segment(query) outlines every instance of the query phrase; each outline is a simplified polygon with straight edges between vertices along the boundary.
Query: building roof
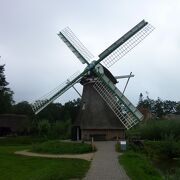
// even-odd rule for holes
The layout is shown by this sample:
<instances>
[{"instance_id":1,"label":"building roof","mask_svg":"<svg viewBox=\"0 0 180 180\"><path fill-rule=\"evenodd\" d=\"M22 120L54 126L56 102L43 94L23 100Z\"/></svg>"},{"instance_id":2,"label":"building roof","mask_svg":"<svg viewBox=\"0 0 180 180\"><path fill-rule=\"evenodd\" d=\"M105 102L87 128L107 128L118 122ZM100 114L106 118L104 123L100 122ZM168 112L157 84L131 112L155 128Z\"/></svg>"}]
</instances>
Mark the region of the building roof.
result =
<instances>
[{"instance_id":1,"label":"building roof","mask_svg":"<svg viewBox=\"0 0 180 180\"><path fill-rule=\"evenodd\" d=\"M97 76L95 73L91 72L90 74L86 75L81 79L80 83L83 85L90 82L91 80L91 82L96 80ZM116 84L118 81L116 79L109 70L102 65L104 72L105 75L111 80L113 84Z\"/></svg>"},{"instance_id":2,"label":"building roof","mask_svg":"<svg viewBox=\"0 0 180 180\"><path fill-rule=\"evenodd\" d=\"M124 129L123 125L114 113L106 103L97 92L93 87L93 83L88 83L84 85L82 97L79 114L78 115L76 120L74 124L74 126L80 126L82 130L83 129Z\"/></svg>"}]
</instances>

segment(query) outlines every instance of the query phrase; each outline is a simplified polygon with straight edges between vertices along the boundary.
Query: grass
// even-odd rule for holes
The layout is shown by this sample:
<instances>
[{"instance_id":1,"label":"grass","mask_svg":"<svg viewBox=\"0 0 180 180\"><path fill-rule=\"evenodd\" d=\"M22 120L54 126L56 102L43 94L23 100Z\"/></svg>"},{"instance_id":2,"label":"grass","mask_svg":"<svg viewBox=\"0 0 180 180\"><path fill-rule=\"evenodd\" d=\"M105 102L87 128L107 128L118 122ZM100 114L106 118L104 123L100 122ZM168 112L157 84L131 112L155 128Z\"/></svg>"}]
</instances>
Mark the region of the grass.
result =
<instances>
[{"instance_id":1,"label":"grass","mask_svg":"<svg viewBox=\"0 0 180 180\"><path fill-rule=\"evenodd\" d=\"M50 141L44 142L40 144L36 144L32 146L31 151L39 153L43 153L60 154L80 154L85 153L92 152L92 146L90 144L82 143L64 142L57 140L52 140L54 141Z\"/></svg>"},{"instance_id":2,"label":"grass","mask_svg":"<svg viewBox=\"0 0 180 180\"><path fill-rule=\"evenodd\" d=\"M131 143L128 149L133 150L137 157L132 157L134 158L128 160L128 154L125 153L120 159L120 161L122 157L122 162L125 168L129 169L130 174L135 174L137 173L132 171L147 169L146 166L142 164L143 159L148 162L152 162L154 166L158 168L161 173L165 178L167 173L169 177L164 179L178 179L173 177L179 177L180 172L179 168L178 161L173 158L180 158L180 119L172 120L161 119L157 120L158 119L153 119L146 122L141 123L133 129L127 131L126 134ZM145 140L143 145L133 143L133 139L141 139ZM170 166L172 161L174 163L174 167ZM134 175L134 179L136 176L140 179L139 175ZM163 168L160 167L166 164L167 165ZM131 162L133 165L127 164ZM151 175L149 179L152 179ZM134 170L132 169L134 165Z\"/></svg>"},{"instance_id":3,"label":"grass","mask_svg":"<svg viewBox=\"0 0 180 180\"><path fill-rule=\"evenodd\" d=\"M0 145L0 180L8 179L9 180L25 180L23 179L30 180L64 180L76 178L74 179L80 179L84 177L86 173L89 168L90 164L88 161L79 159L69 159L63 158L59 159L47 158L35 157L31 157L15 155L14 152L20 150L28 149L32 146L30 145L24 145L18 144L15 146L10 143L12 145ZM5 143L5 139L3 144L7 144L9 143Z\"/></svg>"},{"instance_id":4,"label":"grass","mask_svg":"<svg viewBox=\"0 0 180 180\"><path fill-rule=\"evenodd\" d=\"M152 163L155 168L158 169L158 170L164 179L172 180L179 179L176 177L180 177L180 158L179 160L180 154L180 141L178 142L175 141L168 138L166 141L144 141L142 146L140 146L137 144L132 143L128 144L128 151L130 151L134 153L139 155L140 157L144 157L144 159L151 164ZM139 168L137 167L135 166L135 168Z\"/></svg>"},{"instance_id":5,"label":"grass","mask_svg":"<svg viewBox=\"0 0 180 180\"><path fill-rule=\"evenodd\" d=\"M46 141L48 139L38 137L24 136L11 136L13 137L8 137L0 138L0 145L16 146L21 145L19 146L25 145L29 145L42 142Z\"/></svg>"},{"instance_id":6,"label":"grass","mask_svg":"<svg viewBox=\"0 0 180 180\"><path fill-rule=\"evenodd\" d=\"M120 164L122 164L126 171L129 177L133 180L145 180L143 179L150 180L162 180L162 178L160 174L153 166L149 160L142 154L137 153L132 151L127 151L129 152L125 152L123 155L119 156L119 160Z\"/></svg>"}]
</instances>

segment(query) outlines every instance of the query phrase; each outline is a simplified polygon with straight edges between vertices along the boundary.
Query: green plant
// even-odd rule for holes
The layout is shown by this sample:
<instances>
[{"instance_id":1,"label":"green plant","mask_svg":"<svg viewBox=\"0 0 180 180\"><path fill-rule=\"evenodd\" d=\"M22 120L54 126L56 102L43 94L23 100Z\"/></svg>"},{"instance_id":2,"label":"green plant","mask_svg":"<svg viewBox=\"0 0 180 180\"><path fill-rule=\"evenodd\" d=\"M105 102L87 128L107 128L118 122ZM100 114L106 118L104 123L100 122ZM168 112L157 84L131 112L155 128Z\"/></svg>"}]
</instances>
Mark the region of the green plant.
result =
<instances>
[{"instance_id":1,"label":"green plant","mask_svg":"<svg viewBox=\"0 0 180 180\"><path fill-rule=\"evenodd\" d=\"M63 122L65 121L57 121L51 125L51 128L50 128L47 136L52 139L69 139L70 137L71 129L71 125L70 120L66 120L68 121Z\"/></svg>"},{"instance_id":2,"label":"green plant","mask_svg":"<svg viewBox=\"0 0 180 180\"><path fill-rule=\"evenodd\" d=\"M122 155L119 156L119 160L120 164L122 164L126 171L129 177L133 180L145 180L143 179L150 180L161 180L162 178L158 171L157 171L146 156L142 154L131 151L127 151L129 152L126 152Z\"/></svg>"},{"instance_id":3,"label":"green plant","mask_svg":"<svg viewBox=\"0 0 180 180\"><path fill-rule=\"evenodd\" d=\"M77 159L53 158L31 157L15 155L14 152L15 151L21 150L29 148L29 146L6 146L2 145L4 146L0 146L0 180L8 179L9 180L25 180L23 179L30 180L57 180L78 179L82 179L85 175L91 163L85 160Z\"/></svg>"},{"instance_id":4,"label":"green plant","mask_svg":"<svg viewBox=\"0 0 180 180\"><path fill-rule=\"evenodd\" d=\"M6 81L6 77L4 73L5 69L5 65L0 65L0 114L7 113L9 113L11 110L13 102L14 104L13 97L14 92L13 94L13 92L8 86L9 83Z\"/></svg>"},{"instance_id":5,"label":"green plant","mask_svg":"<svg viewBox=\"0 0 180 180\"><path fill-rule=\"evenodd\" d=\"M174 174L170 176L170 180L179 180L180 176L180 168L176 168Z\"/></svg>"},{"instance_id":6,"label":"green plant","mask_svg":"<svg viewBox=\"0 0 180 180\"><path fill-rule=\"evenodd\" d=\"M51 126L48 120L44 119L42 120L40 120L37 125L38 130L39 134L39 136L47 137L48 133L50 130Z\"/></svg>"},{"instance_id":7,"label":"green plant","mask_svg":"<svg viewBox=\"0 0 180 180\"><path fill-rule=\"evenodd\" d=\"M180 121L179 119L175 120L162 120L164 119L158 120L153 119L146 122L144 122L140 124L131 130L128 130L126 133L127 137L130 139L136 138L148 140L165 140L166 136L171 136L173 133L173 140L176 141L180 139Z\"/></svg>"},{"instance_id":8,"label":"green plant","mask_svg":"<svg viewBox=\"0 0 180 180\"><path fill-rule=\"evenodd\" d=\"M176 142L170 138L171 139L167 139L164 141L146 141L145 144L145 150L149 157L156 159L159 158L168 158L166 159L171 158L169 159L173 158L177 158L180 157L180 142Z\"/></svg>"},{"instance_id":9,"label":"green plant","mask_svg":"<svg viewBox=\"0 0 180 180\"><path fill-rule=\"evenodd\" d=\"M89 144L83 143L69 142L65 142L57 140L52 140L54 141L50 141L44 142L40 144L35 144L31 149L31 151L41 153L45 153L62 154L79 154L83 153L92 152L92 146Z\"/></svg>"},{"instance_id":10,"label":"green plant","mask_svg":"<svg viewBox=\"0 0 180 180\"><path fill-rule=\"evenodd\" d=\"M0 139L0 146L15 146L19 145L20 146L25 145L29 145L37 143L40 143L48 140L45 138L39 137L23 136L13 136L11 137L5 137Z\"/></svg>"}]
</instances>

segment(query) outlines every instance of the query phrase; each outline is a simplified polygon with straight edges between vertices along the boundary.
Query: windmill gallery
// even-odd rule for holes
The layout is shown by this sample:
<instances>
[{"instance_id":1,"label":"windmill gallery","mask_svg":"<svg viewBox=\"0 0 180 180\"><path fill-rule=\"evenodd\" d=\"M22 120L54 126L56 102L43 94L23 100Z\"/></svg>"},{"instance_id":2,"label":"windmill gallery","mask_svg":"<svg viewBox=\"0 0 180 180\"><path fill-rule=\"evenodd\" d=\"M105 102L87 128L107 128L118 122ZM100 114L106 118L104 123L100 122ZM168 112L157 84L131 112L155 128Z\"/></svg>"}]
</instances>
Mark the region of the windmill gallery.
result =
<instances>
[{"instance_id":1,"label":"windmill gallery","mask_svg":"<svg viewBox=\"0 0 180 180\"><path fill-rule=\"evenodd\" d=\"M108 69L108 68L114 64L144 39L148 35L155 29L146 21L143 20L139 23L119 39L110 46L98 56L98 60L95 60L93 55L89 52L68 27L60 31L58 35L76 56L82 63L87 65L87 66L82 73L76 74L71 77L62 84L40 99L35 101L31 106L36 115L37 114L52 102L61 96L65 92L77 83L81 83L83 86L83 90L79 112L76 120L72 128L72 140L90 140L92 137L96 140L112 140L118 138L124 139L124 130L132 127L144 118L143 116L139 111L124 95L116 86L117 80Z\"/></svg>"}]
</instances>

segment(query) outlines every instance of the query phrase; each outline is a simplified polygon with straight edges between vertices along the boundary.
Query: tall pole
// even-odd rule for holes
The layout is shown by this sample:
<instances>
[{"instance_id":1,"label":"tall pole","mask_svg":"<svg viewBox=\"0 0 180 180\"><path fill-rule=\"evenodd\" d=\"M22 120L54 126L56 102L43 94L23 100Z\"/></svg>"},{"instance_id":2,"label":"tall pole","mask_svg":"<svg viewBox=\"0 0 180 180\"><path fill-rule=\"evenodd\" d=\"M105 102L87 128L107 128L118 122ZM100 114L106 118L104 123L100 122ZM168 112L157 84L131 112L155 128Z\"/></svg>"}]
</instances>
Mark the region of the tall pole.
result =
<instances>
[{"instance_id":1,"label":"tall pole","mask_svg":"<svg viewBox=\"0 0 180 180\"><path fill-rule=\"evenodd\" d=\"M80 97L82 97L80 93L78 91L74 86L72 86L73 88L77 93Z\"/></svg>"},{"instance_id":2,"label":"tall pole","mask_svg":"<svg viewBox=\"0 0 180 180\"><path fill-rule=\"evenodd\" d=\"M130 78L132 74L132 71L129 76L125 86L123 91L123 95L125 91L129 82Z\"/></svg>"}]
</instances>

